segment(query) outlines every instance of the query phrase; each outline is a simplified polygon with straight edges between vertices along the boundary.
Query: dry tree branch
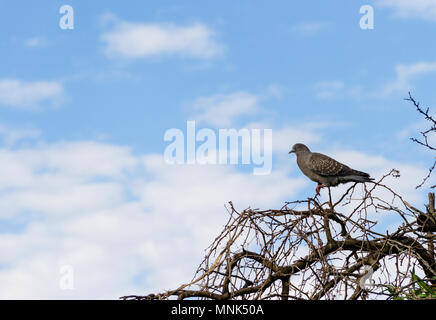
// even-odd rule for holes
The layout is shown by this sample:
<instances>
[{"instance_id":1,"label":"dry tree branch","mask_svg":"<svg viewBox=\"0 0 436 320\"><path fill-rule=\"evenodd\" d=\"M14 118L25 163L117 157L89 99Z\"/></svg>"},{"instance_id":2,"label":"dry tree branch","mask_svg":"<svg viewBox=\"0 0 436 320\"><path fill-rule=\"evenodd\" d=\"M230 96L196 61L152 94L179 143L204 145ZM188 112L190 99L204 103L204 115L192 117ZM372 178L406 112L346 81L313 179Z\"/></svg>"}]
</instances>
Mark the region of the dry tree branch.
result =
<instances>
[{"instance_id":1,"label":"dry tree branch","mask_svg":"<svg viewBox=\"0 0 436 320\"><path fill-rule=\"evenodd\" d=\"M428 108L425 110L421 108L420 103L415 100L412 96L410 92L408 93L409 97L404 99L407 101L411 101L416 108L417 112L424 116L424 119L428 122L430 127L425 130L420 132L421 136L421 140L416 138L409 138L414 142L432 151L436 151L436 146L431 145L429 141L430 134L436 134L436 121L430 113L430 109ZM417 189L424 185L424 184L430 177L432 173L436 166L436 157L433 164L429 169L427 176L423 180L416 188ZM435 184L429 188L435 188L436 186Z\"/></svg>"},{"instance_id":2,"label":"dry tree branch","mask_svg":"<svg viewBox=\"0 0 436 320\"><path fill-rule=\"evenodd\" d=\"M436 286L436 266L433 247L428 244L435 242L435 233L421 232L416 220L421 211L413 207L383 182L386 177L399 175L395 169L364 190L362 197L357 197L356 183L339 196L329 193L328 202L322 203L312 198L286 203L281 209L259 210L247 209L240 212L229 202L230 218L219 235L210 246L192 281L173 290L142 296L125 296L121 299L183 299L190 298L220 300L237 299L261 300L266 299L357 299L391 297L386 286L403 287L412 284L409 270L416 269L426 280ZM369 215L377 218L387 214L400 216L404 223L391 233L381 233L377 221L368 220ZM370 267L374 274L374 285L370 288L360 286L365 276L361 269ZM391 197L392 201L381 200L381 195Z\"/></svg>"}]
</instances>

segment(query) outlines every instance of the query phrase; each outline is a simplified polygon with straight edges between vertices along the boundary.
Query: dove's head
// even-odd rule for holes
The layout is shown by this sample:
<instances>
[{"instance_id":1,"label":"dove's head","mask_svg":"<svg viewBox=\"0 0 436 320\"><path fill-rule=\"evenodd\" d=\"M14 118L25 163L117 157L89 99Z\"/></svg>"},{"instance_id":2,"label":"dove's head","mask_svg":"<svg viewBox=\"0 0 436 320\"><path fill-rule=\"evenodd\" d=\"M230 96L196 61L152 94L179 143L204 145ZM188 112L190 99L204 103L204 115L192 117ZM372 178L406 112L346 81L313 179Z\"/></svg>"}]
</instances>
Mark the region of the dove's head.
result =
<instances>
[{"instance_id":1,"label":"dove's head","mask_svg":"<svg viewBox=\"0 0 436 320\"><path fill-rule=\"evenodd\" d=\"M296 143L298 144L294 144L292 148L289 152L289 154L291 153L295 153L297 154L305 152L310 152L309 148L305 145L301 143Z\"/></svg>"}]
</instances>

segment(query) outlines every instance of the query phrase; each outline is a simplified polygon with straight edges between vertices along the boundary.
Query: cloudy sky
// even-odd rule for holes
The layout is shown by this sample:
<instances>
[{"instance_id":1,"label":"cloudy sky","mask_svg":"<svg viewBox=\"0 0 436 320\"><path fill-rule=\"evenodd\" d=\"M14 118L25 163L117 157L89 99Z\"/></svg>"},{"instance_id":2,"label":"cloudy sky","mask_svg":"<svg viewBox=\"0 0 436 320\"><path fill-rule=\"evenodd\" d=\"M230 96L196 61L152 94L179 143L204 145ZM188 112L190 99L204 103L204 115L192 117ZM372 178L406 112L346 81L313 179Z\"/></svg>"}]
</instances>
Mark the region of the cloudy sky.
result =
<instances>
[{"instance_id":1,"label":"cloudy sky","mask_svg":"<svg viewBox=\"0 0 436 320\"><path fill-rule=\"evenodd\" d=\"M108 1L1 1L0 2L0 226L0 298L83 298L112 299L129 294L143 294L172 288L191 279L205 249L215 237L228 217L225 205L230 199L237 208L280 208L284 202L314 196L315 183L308 181L297 168L294 157L286 154L294 143L304 142L313 150L330 154L339 160L379 178L393 167L400 170L402 178L389 180L391 186L417 207L422 207L426 189L415 190L432 163L432 155L410 141L409 137L418 136L424 122L405 99L410 89L416 99L429 106L436 106L436 44L433 40L436 28L436 0L310 1L296 3L289 1ZM194 120L198 129L273 129L272 171L265 175L253 175L253 165L167 164L162 157L169 142L163 139L166 131L174 128L186 132L187 120ZM360 6L368 4L374 8L374 29L360 29ZM68 3L74 10L74 29L61 29L59 8ZM379 220L386 228L398 222L382 215ZM73 276L73 286L63 285L67 273Z\"/></svg>"}]
</instances>

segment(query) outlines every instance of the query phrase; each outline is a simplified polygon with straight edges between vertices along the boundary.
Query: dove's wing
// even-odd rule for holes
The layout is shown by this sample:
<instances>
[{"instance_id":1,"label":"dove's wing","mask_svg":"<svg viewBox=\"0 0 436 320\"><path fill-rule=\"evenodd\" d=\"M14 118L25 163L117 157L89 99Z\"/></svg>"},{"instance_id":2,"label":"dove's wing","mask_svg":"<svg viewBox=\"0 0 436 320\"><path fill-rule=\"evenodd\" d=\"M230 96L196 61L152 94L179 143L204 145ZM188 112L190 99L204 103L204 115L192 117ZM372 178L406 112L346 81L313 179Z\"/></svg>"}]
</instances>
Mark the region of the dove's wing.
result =
<instances>
[{"instance_id":1,"label":"dove's wing","mask_svg":"<svg viewBox=\"0 0 436 320\"><path fill-rule=\"evenodd\" d=\"M352 169L345 165L323 154L317 153L312 153L308 159L307 164L308 168L318 175L325 176L345 176L355 174L358 172Z\"/></svg>"}]
</instances>

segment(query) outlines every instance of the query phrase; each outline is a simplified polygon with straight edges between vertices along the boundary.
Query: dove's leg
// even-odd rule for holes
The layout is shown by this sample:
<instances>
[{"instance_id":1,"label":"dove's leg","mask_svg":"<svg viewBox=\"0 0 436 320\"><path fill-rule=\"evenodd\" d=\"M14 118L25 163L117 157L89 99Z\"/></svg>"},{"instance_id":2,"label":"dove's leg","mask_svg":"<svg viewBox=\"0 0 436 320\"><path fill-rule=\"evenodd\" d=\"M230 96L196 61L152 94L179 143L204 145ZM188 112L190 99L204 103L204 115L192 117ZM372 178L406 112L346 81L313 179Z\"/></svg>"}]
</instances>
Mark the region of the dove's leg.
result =
<instances>
[{"instance_id":1,"label":"dove's leg","mask_svg":"<svg viewBox=\"0 0 436 320\"><path fill-rule=\"evenodd\" d=\"M322 185L324 184L318 183L317 187L316 188L316 195L317 197L320 193L320 189L326 186Z\"/></svg>"}]
</instances>

